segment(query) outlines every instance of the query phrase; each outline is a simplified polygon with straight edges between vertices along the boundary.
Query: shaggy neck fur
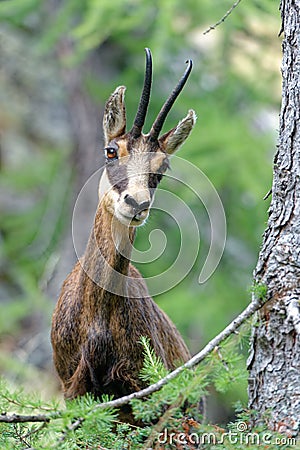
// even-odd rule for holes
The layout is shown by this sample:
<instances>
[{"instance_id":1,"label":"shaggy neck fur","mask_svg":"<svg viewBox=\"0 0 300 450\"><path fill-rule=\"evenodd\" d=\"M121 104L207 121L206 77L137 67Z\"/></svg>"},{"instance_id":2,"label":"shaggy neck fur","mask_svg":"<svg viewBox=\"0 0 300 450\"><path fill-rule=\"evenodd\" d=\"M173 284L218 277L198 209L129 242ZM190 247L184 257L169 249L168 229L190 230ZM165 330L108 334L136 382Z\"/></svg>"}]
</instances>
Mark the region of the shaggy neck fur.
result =
<instances>
[{"instance_id":1,"label":"shaggy neck fur","mask_svg":"<svg viewBox=\"0 0 300 450\"><path fill-rule=\"evenodd\" d=\"M132 244L135 236L135 228L126 226L122 224L106 209L105 205L102 201L98 206L94 221L94 225L90 235L86 250L81 262L83 269L82 273L83 283L82 283L85 302L89 302L91 307L108 306L112 308L115 301L120 301L120 297L127 298L127 278L130 261Z\"/></svg>"}]
</instances>

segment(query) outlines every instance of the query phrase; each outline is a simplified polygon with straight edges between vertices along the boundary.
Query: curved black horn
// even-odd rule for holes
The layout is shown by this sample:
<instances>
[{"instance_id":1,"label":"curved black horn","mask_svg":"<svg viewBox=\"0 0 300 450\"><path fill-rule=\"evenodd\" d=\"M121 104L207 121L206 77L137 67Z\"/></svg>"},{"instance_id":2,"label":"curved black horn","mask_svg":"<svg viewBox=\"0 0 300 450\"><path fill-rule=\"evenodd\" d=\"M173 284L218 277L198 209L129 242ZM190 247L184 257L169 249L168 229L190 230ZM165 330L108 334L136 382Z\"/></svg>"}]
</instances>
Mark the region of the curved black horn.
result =
<instances>
[{"instance_id":1,"label":"curved black horn","mask_svg":"<svg viewBox=\"0 0 300 450\"><path fill-rule=\"evenodd\" d=\"M149 103L152 80L152 57L151 52L149 48L145 48L146 56L146 64L144 82L143 90L141 96L138 108L132 129L130 133L135 138L140 137L145 120L145 119Z\"/></svg>"},{"instance_id":2,"label":"curved black horn","mask_svg":"<svg viewBox=\"0 0 300 450\"><path fill-rule=\"evenodd\" d=\"M179 81L177 85L173 90L169 97L164 104L159 113L154 123L153 124L149 135L151 140L153 141L157 139L162 128L165 120L169 112L178 96L182 90L189 76L192 69L192 64L193 66L192 60L185 61L188 65L183 76Z\"/></svg>"}]
</instances>

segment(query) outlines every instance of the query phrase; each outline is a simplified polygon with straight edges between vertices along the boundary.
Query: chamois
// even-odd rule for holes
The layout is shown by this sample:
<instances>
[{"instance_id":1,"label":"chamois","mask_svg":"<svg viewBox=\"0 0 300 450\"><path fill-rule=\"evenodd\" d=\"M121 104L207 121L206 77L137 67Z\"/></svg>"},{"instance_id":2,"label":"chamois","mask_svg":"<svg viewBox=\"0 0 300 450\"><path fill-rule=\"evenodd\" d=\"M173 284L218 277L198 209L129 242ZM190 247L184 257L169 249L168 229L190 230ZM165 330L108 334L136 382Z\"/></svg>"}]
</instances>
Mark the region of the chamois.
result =
<instances>
[{"instance_id":1,"label":"chamois","mask_svg":"<svg viewBox=\"0 0 300 450\"><path fill-rule=\"evenodd\" d=\"M103 124L106 164L99 185L99 201L92 230L84 253L64 282L53 316L51 335L54 363L62 383L65 399L72 399L90 392L96 399L107 393L117 398L146 387L138 376L143 364L143 349L139 342L142 335L148 337L153 348L167 369L174 369L176 365L189 359L190 354L181 336L173 323L151 298L141 274L130 262L131 249L137 226L142 225L148 217L156 188L169 165L169 158L187 138L195 123L196 117L193 110L171 130L159 137L164 121L173 104L186 83L192 68L192 60L187 61L187 67L184 74L161 109L148 134L142 133L149 102L152 80L152 58L150 50L146 48L146 64L144 84L138 108L132 129L126 133L126 119L124 97L126 87L120 86L112 93L105 106ZM134 421L127 408L120 412L121 420Z\"/></svg>"}]
</instances>

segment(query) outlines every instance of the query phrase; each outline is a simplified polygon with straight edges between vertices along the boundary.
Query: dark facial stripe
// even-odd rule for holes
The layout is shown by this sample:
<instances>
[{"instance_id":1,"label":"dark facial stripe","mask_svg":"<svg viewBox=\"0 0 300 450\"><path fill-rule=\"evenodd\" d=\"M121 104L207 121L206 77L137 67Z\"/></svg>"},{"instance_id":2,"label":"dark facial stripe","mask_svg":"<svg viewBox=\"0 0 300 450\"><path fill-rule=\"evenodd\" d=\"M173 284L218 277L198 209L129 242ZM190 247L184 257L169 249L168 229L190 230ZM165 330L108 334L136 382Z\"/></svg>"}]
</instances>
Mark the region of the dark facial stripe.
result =
<instances>
[{"instance_id":1,"label":"dark facial stripe","mask_svg":"<svg viewBox=\"0 0 300 450\"><path fill-rule=\"evenodd\" d=\"M114 161L110 162L106 165L107 173L108 178L110 183L116 191L120 194L127 189L128 185L128 181L127 168L126 164L120 164L118 159ZM156 173L149 173L148 183L148 187L152 197L154 192L161 180L164 174L169 167L169 161L166 157L158 169Z\"/></svg>"},{"instance_id":2,"label":"dark facial stripe","mask_svg":"<svg viewBox=\"0 0 300 450\"><path fill-rule=\"evenodd\" d=\"M162 174L157 174L151 173L150 175L149 173L149 178L148 185L151 197L153 197L155 190L160 182L163 176Z\"/></svg>"},{"instance_id":3,"label":"dark facial stripe","mask_svg":"<svg viewBox=\"0 0 300 450\"><path fill-rule=\"evenodd\" d=\"M161 165L156 173L151 173L149 174L149 178L148 185L151 196L151 198L154 194L155 190L162 179L163 175L170 166L169 165L169 160L166 158Z\"/></svg>"},{"instance_id":4,"label":"dark facial stripe","mask_svg":"<svg viewBox=\"0 0 300 450\"><path fill-rule=\"evenodd\" d=\"M115 161L106 165L107 173L108 178L110 183L113 187L120 195L127 188L128 184L128 179L127 174L126 165L120 165L118 160Z\"/></svg>"}]
</instances>

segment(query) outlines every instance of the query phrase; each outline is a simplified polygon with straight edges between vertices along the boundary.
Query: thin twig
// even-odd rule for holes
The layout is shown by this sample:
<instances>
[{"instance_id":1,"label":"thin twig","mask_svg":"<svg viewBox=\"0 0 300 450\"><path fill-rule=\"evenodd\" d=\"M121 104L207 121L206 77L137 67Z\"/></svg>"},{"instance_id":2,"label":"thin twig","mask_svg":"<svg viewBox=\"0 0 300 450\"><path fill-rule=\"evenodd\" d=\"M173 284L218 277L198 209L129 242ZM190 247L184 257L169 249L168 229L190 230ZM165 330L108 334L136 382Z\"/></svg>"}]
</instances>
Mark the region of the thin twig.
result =
<instances>
[{"instance_id":1,"label":"thin twig","mask_svg":"<svg viewBox=\"0 0 300 450\"><path fill-rule=\"evenodd\" d=\"M154 426L150 434L145 442L143 446L143 450L147 450L151 448L154 441L157 437L158 435L163 429L167 424L174 411L180 407L183 401L183 395L179 395L179 396L175 403L174 403L168 407L168 408L160 418L159 420Z\"/></svg>"},{"instance_id":2,"label":"thin twig","mask_svg":"<svg viewBox=\"0 0 300 450\"><path fill-rule=\"evenodd\" d=\"M38 407L35 405L27 404L23 404L22 402L7 396L6 394L2 393L1 392L1 397L8 401L8 402L16 405L17 406L24 408L35 410L37 409L45 411L52 411L53 409L53 408L42 405L39 405Z\"/></svg>"},{"instance_id":3,"label":"thin twig","mask_svg":"<svg viewBox=\"0 0 300 450\"><path fill-rule=\"evenodd\" d=\"M68 426L59 439L58 442L64 442L70 432L75 431L79 428L85 419L84 418L80 418L78 419L70 425Z\"/></svg>"},{"instance_id":4,"label":"thin twig","mask_svg":"<svg viewBox=\"0 0 300 450\"><path fill-rule=\"evenodd\" d=\"M29 443L27 441L22 434L20 430L20 428L16 423L13 425L14 431L15 433L17 437L18 437L21 444L26 446L27 449L31 447Z\"/></svg>"},{"instance_id":5,"label":"thin twig","mask_svg":"<svg viewBox=\"0 0 300 450\"><path fill-rule=\"evenodd\" d=\"M219 346L217 346L216 345L215 350L217 353L220 360L226 371L229 371L229 368L227 363L223 357L223 355L222 354Z\"/></svg>"},{"instance_id":6,"label":"thin twig","mask_svg":"<svg viewBox=\"0 0 300 450\"><path fill-rule=\"evenodd\" d=\"M43 422L41 425L34 429L29 431L28 432L25 436L24 434L24 438L27 438L32 436L37 433L39 433L43 428L47 427L47 423L50 423L48 422Z\"/></svg>"},{"instance_id":7,"label":"thin twig","mask_svg":"<svg viewBox=\"0 0 300 450\"><path fill-rule=\"evenodd\" d=\"M203 32L204 35L208 34L211 30L213 30L218 26L224 22L227 18L239 4L242 1L240 0L236 0L234 4L231 7L220 20Z\"/></svg>"},{"instance_id":8,"label":"thin twig","mask_svg":"<svg viewBox=\"0 0 300 450\"><path fill-rule=\"evenodd\" d=\"M267 200L268 198L272 193L272 187L263 198L263 200Z\"/></svg>"}]
</instances>

